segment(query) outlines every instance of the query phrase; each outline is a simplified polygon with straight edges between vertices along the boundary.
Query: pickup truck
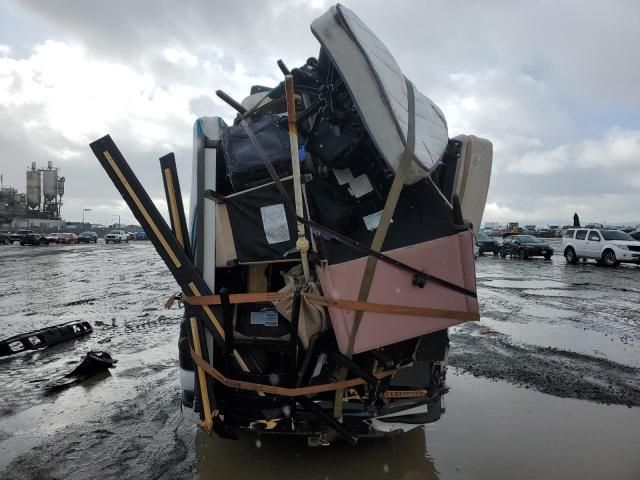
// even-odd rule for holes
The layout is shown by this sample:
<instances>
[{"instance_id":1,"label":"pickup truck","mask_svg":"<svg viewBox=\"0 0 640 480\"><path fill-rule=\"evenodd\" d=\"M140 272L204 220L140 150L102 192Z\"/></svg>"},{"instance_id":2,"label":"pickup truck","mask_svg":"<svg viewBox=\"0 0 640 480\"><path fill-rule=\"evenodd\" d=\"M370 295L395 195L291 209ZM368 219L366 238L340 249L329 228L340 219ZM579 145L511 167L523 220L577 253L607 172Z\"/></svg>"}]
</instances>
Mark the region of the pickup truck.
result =
<instances>
[{"instance_id":1,"label":"pickup truck","mask_svg":"<svg viewBox=\"0 0 640 480\"><path fill-rule=\"evenodd\" d=\"M129 234L122 230L113 230L104 236L105 242L107 244L111 242L116 243L120 243L124 241L128 243L129 239Z\"/></svg>"},{"instance_id":2,"label":"pickup truck","mask_svg":"<svg viewBox=\"0 0 640 480\"><path fill-rule=\"evenodd\" d=\"M33 234L33 230L18 230L18 231L10 235L10 241L11 243L16 242L21 242L22 240L25 236Z\"/></svg>"},{"instance_id":3,"label":"pickup truck","mask_svg":"<svg viewBox=\"0 0 640 480\"><path fill-rule=\"evenodd\" d=\"M21 245L47 245L51 242L47 239L45 235L39 233L35 233L31 232L32 233L24 234L22 235L19 241Z\"/></svg>"},{"instance_id":4,"label":"pickup truck","mask_svg":"<svg viewBox=\"0 0 640 480\"><path fill-rule=\"evenodd\" d=\"M9 239L10 243L18 242L22 245L47 245L51 242L43 234L35 233L31 230L19 230L15 233L10 235Z\"/></svg>"}]
</instances>

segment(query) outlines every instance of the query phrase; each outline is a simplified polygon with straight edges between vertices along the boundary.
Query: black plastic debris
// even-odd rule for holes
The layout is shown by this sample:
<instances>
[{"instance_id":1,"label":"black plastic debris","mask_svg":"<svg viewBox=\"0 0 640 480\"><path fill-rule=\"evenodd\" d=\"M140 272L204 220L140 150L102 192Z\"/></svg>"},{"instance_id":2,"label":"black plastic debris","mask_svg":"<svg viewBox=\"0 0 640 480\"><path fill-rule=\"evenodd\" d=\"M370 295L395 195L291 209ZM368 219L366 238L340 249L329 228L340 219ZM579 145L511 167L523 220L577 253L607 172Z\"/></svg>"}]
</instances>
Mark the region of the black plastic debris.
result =
<instances>
[{"instance_id":1,"label":"black plastic debris","mask_svg":"<svg viewBox=\"0 0 640 480\"><path fill-rule=\"evenodd\" d=\"M46 393L51 393L71 386L86 380L96 375L103 373L109 374L109 369L115 368L117 361L109 353L102 351L90 351L84 357L80 363L70 372L61 377L48 382L45 386Z\"/></svg>"},{"instance_id":2,"label":"black plastic debris","mask_svg":"<svg viewBox=\"0 0 640 480\"><path fill-rule=\"evenodd\" d=\"M86 321L74 321L48 327L15 336L0 341L0 357L7 356L30 350L38 350L90 334L93 330L92 326Z\"/></svg>"}]
</instances>

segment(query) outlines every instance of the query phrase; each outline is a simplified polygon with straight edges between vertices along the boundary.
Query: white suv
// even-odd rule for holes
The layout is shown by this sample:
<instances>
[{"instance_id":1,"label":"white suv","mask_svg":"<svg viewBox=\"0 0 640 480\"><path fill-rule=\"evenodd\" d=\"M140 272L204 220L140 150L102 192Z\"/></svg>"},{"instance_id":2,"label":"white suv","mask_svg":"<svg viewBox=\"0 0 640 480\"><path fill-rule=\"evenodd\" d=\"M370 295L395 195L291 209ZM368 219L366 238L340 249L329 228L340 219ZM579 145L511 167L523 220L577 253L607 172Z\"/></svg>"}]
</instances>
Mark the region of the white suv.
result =
<instances>
[{"instance_id":1,"label":"white suv","mask_svg":"<svg viewBox=\"0 0 640 480\"><path fill-rule=\"evenodd\" d=\"M616 266L622 262L636 263L640 265L640 243L628 234L617 230L581 228L577 227L566 231L563 237L562 245L566 261L572 264L577 263L580 258L587 259L595 259L597 263L609 266Z\"/></svg>"},{"instance_id":2,"label":"white suv","mask_svg":"<svg viewBox=\"0 0 640 480\"><path fill-rule=\"evenodd\" d=\"M113 230L104 236L105 242L107 244L111 242L116 243L120 243L124 241L128 243L129 237L128 233L122 230Z\"/></svg>"}]
</instances>

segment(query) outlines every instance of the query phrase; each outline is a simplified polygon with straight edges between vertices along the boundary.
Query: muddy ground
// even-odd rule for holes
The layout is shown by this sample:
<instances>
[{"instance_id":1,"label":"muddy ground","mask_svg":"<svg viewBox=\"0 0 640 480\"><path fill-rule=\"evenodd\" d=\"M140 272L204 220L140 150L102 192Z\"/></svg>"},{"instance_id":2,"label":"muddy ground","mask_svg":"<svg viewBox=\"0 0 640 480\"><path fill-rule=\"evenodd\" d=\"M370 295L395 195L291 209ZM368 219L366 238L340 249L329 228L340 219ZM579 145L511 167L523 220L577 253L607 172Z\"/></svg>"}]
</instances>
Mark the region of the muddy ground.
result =
<instances>
[{"instance_id":1,"label":"muddy ground","mask_svg":"<svg viewBox=\"0 0 640 480\"><path fill-rule=\"evenodd\" d=\"M524 261L485 256L476 262L483 321L452 329L446 412L440 421L398 439L348 448L343 445L311 450L301 444L243 437L239 442L226 442L197 431L194 418L180 410L176 341L180 310L163 310L164 299L177 288L152 246L143 242L124 245L90 245L35 247L1 246L0 337L70 320L86 319L96 326L91 336L45 350L0 360L0 478L80 479L89 478L344 478L353 472L373 478L640 478L640 439L640 268L625 266L612 270L590 264L570 266L558 254L550 261ZM108 350L119 362L114 372L56 394L44 396L43 382L72 369L84 352L94 349Z\"/></svg>"}]
</instances>

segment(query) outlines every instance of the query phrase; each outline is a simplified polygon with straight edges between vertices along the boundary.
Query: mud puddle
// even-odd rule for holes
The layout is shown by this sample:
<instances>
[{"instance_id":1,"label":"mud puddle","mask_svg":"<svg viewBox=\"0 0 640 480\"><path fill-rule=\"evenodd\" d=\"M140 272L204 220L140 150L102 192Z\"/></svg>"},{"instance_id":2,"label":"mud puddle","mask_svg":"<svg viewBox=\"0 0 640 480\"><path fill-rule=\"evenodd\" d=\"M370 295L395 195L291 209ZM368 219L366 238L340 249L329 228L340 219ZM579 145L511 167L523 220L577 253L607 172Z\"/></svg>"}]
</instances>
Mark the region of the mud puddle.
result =
<instances>
[{"instance_id":1,"label":"mud puddle","mask_svg":"<svg viewBox=\"0 0 640 480\"><path fill-rule=\"evenodd\" d=\"M640 422L640 410L621 407L606 407L584 401L560 399L500 382L492 382L449 371L448 383L452 391L447 396L447 411L440 421L397 438L361 444L355 447L342 445L313 449L306 448L301 442L249 437L243 437L239 442L231 443L199 433L196 438L198 479L227 478L296 479L339 479L353 477L379 479L525 479L558 478L568 479L601 478L634 479L640 471L640 459L636 458L638 440L632 428L621 433L619 426L627 422Z\"/></svg>"}]
</instances>

